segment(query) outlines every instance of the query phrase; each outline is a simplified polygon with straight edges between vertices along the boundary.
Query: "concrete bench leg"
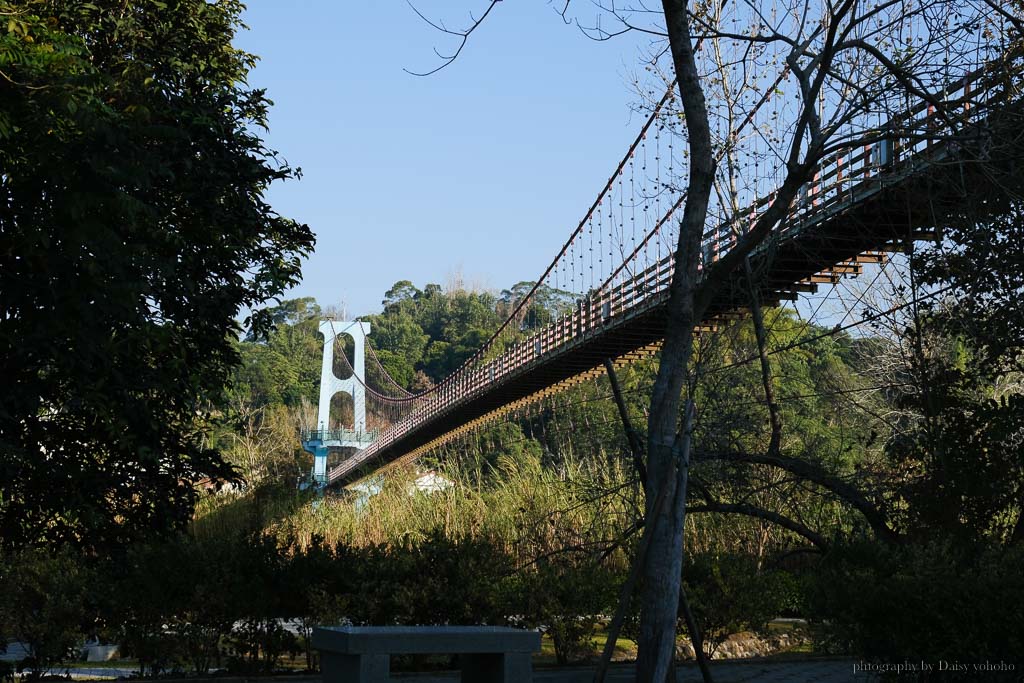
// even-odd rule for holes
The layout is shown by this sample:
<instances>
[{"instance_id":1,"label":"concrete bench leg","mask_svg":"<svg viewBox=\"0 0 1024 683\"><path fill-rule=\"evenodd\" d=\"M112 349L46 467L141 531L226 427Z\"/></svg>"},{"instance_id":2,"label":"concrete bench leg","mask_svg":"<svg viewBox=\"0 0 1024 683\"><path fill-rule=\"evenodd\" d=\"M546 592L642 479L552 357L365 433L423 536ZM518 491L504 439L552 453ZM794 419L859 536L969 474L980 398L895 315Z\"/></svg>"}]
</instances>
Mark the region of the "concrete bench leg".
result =
<instances>
[{"instance_id":1,"label":"concrete bench leg","mask_svg":"<svg viewBox=\"0 0 1024 683\"><path fill-rule=\"evenodd\" d=\"M530 653L497 653L495 654L474 654L460 655L462 683L532 683L532 666Z\"/></svg>"},{"instance_id":2,"label":"concrete bench leg","mask_svg":"<svg viewBox=\"0 0 1024 683\"><path fill-rule=\"evenodd\" d=\"M323 652L321 656L321 667L324 683L386 683L389 679L390 655L351 655Z\"/></svg>"}]
</instances>

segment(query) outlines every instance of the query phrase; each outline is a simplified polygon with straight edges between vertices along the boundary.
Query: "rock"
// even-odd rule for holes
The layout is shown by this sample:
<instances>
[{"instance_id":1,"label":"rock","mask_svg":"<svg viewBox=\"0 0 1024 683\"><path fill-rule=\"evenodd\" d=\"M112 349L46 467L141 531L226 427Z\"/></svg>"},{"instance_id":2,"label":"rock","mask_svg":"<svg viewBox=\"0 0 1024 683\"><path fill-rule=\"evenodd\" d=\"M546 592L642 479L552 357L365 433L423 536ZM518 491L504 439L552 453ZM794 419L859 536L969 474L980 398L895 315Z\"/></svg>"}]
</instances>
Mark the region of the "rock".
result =
<instances>
[{"instance_id":1,"label":"rock","mask_svg":"<svg viewBox=\"0 0 1024 683\"><path fill-rule=\"evenodd\" d=\"M676 649L675 656L677 660L692 660L696 658L695 651L692 644L689 640L679 640L676 644Z\"/></svg>"},{"instance_id":2,"label":"rock","mask_svg":"<svg viewBox=\"0 0 1024 683\"><path fill-rule=\"evenodd\" d=\"M729 635L718 647L713 655L713 659L736 659L756 657L764 657L778 651L787 649L806 642L806 638L801 635L787 632L770 634L767 638L762 638L750 631ZM676 645L676 658L680 660L695 660L695 652L691 643L687 640L680 639Z\"/></svg>"}]
</instances>

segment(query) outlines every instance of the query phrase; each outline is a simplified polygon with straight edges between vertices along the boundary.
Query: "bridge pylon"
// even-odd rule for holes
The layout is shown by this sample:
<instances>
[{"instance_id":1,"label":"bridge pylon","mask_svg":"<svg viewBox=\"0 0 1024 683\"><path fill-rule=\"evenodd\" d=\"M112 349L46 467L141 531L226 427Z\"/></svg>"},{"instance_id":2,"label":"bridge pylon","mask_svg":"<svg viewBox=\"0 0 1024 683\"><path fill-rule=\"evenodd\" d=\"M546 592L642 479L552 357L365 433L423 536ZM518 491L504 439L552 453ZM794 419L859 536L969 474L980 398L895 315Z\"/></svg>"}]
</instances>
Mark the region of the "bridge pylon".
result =
<instances>
[{"instance_id":1,"label":"bridge pylon","mask_svg":"<svg viewBox=\"0 0 1024 683\"><path fill-rule=\"evenodd\" d=\"M315 430L303 434L303 448L314 456L311 480L315 486L321 487L327 483L327 459L330 448L365 448L372 443L376 436L375 432L367 429L366 420L365 375L365 358L364 353L366 336L370 331L370 323L362 321L348 321L320 320L319 331L324 337L317 426ZM334 342L339 335L348 335L353 341L352 376L343 380L334 375ZM339 393L348 393L353 399L353 425L351 429L340 425L332 429L330 421L330 408L333 397Z\"/></svg>"}]
</instances>

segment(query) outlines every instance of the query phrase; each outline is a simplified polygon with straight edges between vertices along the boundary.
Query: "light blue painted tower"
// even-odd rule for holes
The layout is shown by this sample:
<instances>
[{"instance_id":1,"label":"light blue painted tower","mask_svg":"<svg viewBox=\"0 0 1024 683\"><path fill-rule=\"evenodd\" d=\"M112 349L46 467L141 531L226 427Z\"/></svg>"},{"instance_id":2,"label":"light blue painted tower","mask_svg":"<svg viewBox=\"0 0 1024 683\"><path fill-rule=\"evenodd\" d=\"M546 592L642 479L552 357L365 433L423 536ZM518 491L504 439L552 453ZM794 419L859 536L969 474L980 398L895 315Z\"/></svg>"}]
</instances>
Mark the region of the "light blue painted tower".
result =
<instances>
[{"instance_id":1,"label":"light blue painted tower","mask_svg":"<svg viewBox=\"0 0 1024 683\"><path fill-rule=\"evenodd\" d=\"M319 328L320 333L324 335L324 341L317 426L315 431L304 435L303 448L314 455L312 478L314 485L323 486L326 482L327 457L330 448L353 447L362 449L371 444L376 435L367 430L365 408L365 373L364 352L366 335L370 332L370 324L362 321L345 321L321 320ZM334 339L342 333L352 338L354 345L352 364L353 375L347 379L338 379L333 370ZM349 393L353 400L353 425L351 429L343 427L331 430L330 415L331 400L338 393Z\"/></svg>"}]
</instances>

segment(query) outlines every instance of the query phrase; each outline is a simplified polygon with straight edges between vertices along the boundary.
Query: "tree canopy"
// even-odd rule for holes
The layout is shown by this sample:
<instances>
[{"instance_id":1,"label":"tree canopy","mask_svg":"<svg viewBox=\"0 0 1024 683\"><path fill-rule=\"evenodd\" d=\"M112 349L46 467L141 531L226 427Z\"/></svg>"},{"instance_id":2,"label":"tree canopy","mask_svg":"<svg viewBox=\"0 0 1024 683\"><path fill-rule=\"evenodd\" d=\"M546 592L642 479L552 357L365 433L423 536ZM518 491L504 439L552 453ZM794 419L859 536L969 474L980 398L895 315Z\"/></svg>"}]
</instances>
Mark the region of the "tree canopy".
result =
<instances>
[{"instance_id":1,"label":"tree canopy","mask_svg":"<svg viewBox=\"0 0 1024 683\"><path fill-rule=\"evenodd\" d=\"M231 474L215 450L203 446L201 419L218 398L238 357L234 343L239 309L255 309L298 280L300 258L311 250L315 238L308 227L278 215L263 198L269 184L299 175L263 144L258 132L267 125L268 98L244 80L257 58L232 46L242 7L239 1L174 0L126 5L109 1L20 0L4 3L0 34L0 373L6 385L0 400L0 527L5 544L71 541L87 545L117 543L134 534L181 525L191 513L196 478ZM252 322L257 334L270 320L257 313Z\"/></svg>"}]
</instances>

